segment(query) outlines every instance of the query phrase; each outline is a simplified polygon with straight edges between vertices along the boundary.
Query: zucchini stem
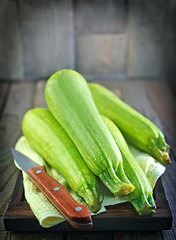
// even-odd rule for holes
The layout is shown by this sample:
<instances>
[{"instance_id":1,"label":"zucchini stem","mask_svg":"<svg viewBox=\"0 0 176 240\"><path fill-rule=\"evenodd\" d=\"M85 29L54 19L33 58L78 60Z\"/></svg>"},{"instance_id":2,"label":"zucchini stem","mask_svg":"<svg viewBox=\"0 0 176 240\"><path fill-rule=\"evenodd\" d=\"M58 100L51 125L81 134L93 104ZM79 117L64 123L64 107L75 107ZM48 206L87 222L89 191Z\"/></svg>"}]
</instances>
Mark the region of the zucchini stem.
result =
<instances>
[{"instance_id":1,"label":"zucchini stem","mask_svg":"<svg viewBox=\"0 0 176 240\"><path fill-rule=\"evenodd\" d=\"M108 168L110 169L107 169L100 174L99 175L99 176L102 181L115 196L115 198L117 198L124 195L128 195L130 193L134 190L134 186L130 183L125 183L120 180L117 176L112 168Z\"/></svg>"}]
</instances>

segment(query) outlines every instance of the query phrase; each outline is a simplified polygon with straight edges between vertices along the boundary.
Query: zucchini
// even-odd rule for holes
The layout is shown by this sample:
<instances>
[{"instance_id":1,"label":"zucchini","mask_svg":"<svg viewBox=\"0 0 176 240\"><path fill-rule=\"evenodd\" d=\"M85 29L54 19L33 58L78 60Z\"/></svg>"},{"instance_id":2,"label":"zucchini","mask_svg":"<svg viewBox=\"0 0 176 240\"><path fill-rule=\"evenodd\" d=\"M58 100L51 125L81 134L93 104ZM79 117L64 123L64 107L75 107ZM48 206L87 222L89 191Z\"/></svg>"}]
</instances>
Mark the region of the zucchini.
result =
<instances>
[{"instance_id":1,"label":"zucchini","mask_svg":"<svg viewBox=\"0 0 176 240\"><path fill-rule=\"evenodd\" d=\"M146 153L135 147L131 145L128 145L130 151L135 158L138 163L144 172L148 179L152 188L154 188L157 181L161 175L165 172L166 168L166 167L157 161L151 156L147 153Z\"/></svg>"},{"instance_id":2,"label":"zucchini","mask_svg":"<svg viewBox=\"0 0 176 240\"><path fill-rule=\"evenodd\" d=\"M94 83L90 83L89 88L95 103L99 111L99 113L112 120L118 127L121 131L127 141L133 145L148 153L161 163L164 164L169 164L171 163L169 155L169 151L170 147L166 142L163 134L159 128L155 125L148 119L128 105L121 100L114 94L109 90L102 86Z\"/></svg>"},{"instance_id":3,"label":"zucchini","mask_svg":"<svg viewBox=\"0 0 176 240\"><path fill-rule=\"evenodd\" d=\"M75 144L81 154L87 165L94 174L100 177L100 178L113 194L117 197L122 195L126 195L133 191L134 187L127 178L123 170L121 154L114 140L102 119L93 101L87 82L80 74L72 70L66 69L57 72L50 77L46 84L45 91L45 95L46 101L51 112L55 118L65 130Z\"/></svg>"},{"instance_id":4,"label":"zucchini","mask_svg":"<svg viewBox=\"0 0 176 240\"><path fill-rule=\"evenodd\" d=\"M88 206L92 212L97 212L100 208L100 203L98 194L97 189L98 188L97 181L95 176L89 169L85 163L77 149L74 144L71 140L66 132L54 118L48 109L39 108L29 110L24 116L22 123L22 130L24 135L32 147L50 166L56 170L65 178L69 185L71 189L84 199Z\"/></svg>"},{"instance_id":5,"label":"zucchini","mask_svg":"<svg viewBox=\"0 0 176 240\"><path fill-rule=\"evenodd\" d=\"M140 215L150 215L154 210L156 206L153 197L153 191L149 181L138 163L135 159L130 151L126 142L123 136L115 124L109 119L103 116L102 117L105 123L108 128L121 152L123 160L123 164L125 172L128 178L135 187L134 191L127 196L130 201Z\"/></svg>"}]
</instances>

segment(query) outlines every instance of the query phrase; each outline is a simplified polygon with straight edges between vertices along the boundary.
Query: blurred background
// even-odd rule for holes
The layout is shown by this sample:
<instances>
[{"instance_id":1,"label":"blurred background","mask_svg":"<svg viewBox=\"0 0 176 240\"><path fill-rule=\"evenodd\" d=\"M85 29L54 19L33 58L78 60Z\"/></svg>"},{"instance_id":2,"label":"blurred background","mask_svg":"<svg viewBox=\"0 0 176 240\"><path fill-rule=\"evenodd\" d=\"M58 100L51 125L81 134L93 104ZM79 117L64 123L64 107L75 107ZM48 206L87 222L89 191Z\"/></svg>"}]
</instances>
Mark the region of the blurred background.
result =
<instances>
[{"instance_id":1,"label":"blurred background","mask_svg":"<svg viewBox=\"0 0 176 240\"><path fill-rule=\"evenodd\" d=\"M176 50L176 0L170 0L166 1L160 0L153 0L149 1L141 0L60 0L0 0L0 81L35 81L41 79L48 79L49 76L56 71L65 68L71 68L76 70L85 76L87 80L106 79L116 80L137 79L141 80L146 79L156 79L168 81L174 93L176 86L175 80L176 74L176 62L175 58Z\"/></svg>"}]
</instances>

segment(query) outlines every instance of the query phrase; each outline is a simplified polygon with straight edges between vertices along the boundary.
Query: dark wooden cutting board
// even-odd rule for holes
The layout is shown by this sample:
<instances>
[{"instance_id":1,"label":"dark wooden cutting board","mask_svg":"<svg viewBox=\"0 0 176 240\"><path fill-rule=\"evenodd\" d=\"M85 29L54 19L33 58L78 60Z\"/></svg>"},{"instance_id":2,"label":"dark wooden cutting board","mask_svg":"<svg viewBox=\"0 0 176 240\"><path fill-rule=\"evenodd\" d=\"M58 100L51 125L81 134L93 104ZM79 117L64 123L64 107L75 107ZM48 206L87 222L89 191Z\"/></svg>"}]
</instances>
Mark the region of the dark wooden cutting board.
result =
<instances>
[{"instance_id":1,"label":"dark wooden cutting board","mask_svg":"<svg viewBox=\"0 0 176 240\"><path fill-rule=\"evenodd\" d=\"M157 207L156 212L150 216L139 216L133 207L130 203L124 203L106 207L107 211L96 216L93 216L94 227L89 231L115 231L119 230L123 231L132 230L157 230L170 229L172 224L172 220L171 213L168 203L166 199L161 179L157 183L154 192L154 196L156 203ZM24 197L24 191L23 186L22 175L23 174L19 173L15 188L4 217L4 223L6 230L19 231L74 231L74 228L69 225L66 221L53 227L45 229L40 226Z\"/></svg>"}]
</instances>

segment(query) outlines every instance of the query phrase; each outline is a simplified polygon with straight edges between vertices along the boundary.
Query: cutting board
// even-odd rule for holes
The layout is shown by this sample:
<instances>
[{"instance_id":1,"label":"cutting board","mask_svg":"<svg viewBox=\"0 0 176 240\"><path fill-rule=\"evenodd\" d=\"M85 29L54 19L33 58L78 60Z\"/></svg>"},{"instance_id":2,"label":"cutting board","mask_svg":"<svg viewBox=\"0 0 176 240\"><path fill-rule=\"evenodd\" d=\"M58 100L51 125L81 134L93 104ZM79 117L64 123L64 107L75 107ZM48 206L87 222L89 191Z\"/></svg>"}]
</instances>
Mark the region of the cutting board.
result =
<instances>
[{"instance_id":1,"label":"cutting board","mask_svg":"<svg viewBox=\"0 0 176 240\"><path fill-rule=\"evenodd\" d=\"M93 216L93 220L94 226L90 231L119 231L137 230L135 231L144 230L159 230L170 229L172 224L172 220L171 213L168 203L166 199L161 179L157 183L154 192L154 196L156 203L157 207L156 212L150 216L139 216L133 207L130 203L124 203L106 207L107 211L98 215ZM66 221L53 227L46 229L41 227L38 222L30 208L24 197L24 192L22 176L21 171L18 177L12 197L10 201L4 217L4 225L6 230L19 231L74 231L75 229L66 222Z\"/></svg>"}]
</instances>

